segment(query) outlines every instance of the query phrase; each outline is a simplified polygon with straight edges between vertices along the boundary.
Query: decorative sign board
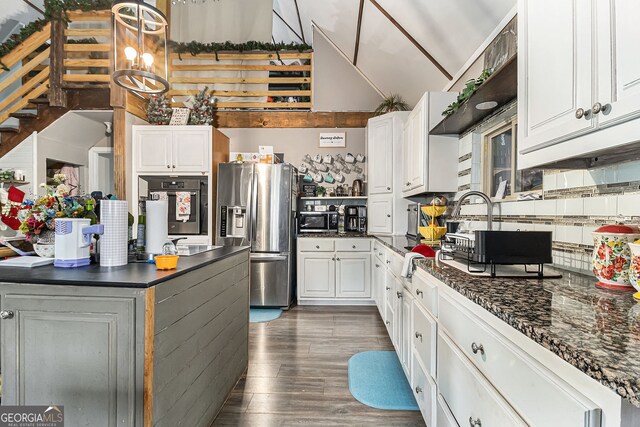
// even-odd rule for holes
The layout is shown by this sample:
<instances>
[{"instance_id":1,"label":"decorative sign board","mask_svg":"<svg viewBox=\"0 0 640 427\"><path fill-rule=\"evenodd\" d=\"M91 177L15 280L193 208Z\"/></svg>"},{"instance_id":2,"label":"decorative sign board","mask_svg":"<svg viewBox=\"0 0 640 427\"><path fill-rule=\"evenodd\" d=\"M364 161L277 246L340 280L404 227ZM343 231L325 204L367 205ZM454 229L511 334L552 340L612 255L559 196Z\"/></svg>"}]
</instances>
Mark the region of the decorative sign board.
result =
<instances>
[{"instance_id":1,"label":"decorative sign board","mask_svg":"<svg viewBox=\"0 0 640 427\"><path fill-rule=\"evenodd\" d=\"M320 133L319 140L319 148L335 148L346 147L346 132L340 133Z\"/></svg>"},{"instance_id":2,"label":"decorative sign board","mask_svg":"<svg viewBox=\"0 0 640 427\"><path fill-rule=\"evenodd\" d=\"M172 108L173 111L169 125L187 125L190 113L190 108Z\"/></svg>"}]
</instances>

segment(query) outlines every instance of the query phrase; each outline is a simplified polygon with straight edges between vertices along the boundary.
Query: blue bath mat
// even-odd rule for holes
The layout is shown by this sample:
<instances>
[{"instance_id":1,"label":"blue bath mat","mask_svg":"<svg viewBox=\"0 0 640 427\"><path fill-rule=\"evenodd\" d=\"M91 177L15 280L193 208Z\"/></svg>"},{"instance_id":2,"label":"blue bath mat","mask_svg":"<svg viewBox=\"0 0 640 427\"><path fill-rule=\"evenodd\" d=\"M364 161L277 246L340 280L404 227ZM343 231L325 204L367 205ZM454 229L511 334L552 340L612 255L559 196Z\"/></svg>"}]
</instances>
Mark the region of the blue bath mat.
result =
<instances>
[{"instance_id":1,"label":"blue bath mat","mask_svg":"<svg viewBox=\"0 0 640 427\"><path fill-rule=\"evenodd\" d=\"M250 322L255 323L268 322L276 319L280 317L282 313L282 309L262 308L250 308Z\"/></svg>"},{"instance_id":2,"label":"blue bath mat","mask_svg":"<svg viewBox=\"0 0 640 427\"><path fill-rule=\"evenodd\" d=\"M348 361L348 381L350 392L357 400L366 405L377 409L394 410L419 410L419 409L398 357L394 351L368 351L354 354Z\"/></svg>"}]
</instances>

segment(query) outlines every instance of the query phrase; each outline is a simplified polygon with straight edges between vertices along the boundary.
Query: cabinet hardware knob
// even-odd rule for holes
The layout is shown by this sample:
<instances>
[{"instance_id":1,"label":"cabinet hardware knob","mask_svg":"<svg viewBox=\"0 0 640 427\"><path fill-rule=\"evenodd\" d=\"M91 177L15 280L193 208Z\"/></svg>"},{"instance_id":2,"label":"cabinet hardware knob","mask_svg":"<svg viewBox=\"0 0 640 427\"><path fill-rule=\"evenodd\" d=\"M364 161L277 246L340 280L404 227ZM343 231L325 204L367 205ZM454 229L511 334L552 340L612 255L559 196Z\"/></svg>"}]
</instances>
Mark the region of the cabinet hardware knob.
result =
<instances>
[{"instance_id":1,"label":"cabinet hardware knob","mask_svg":"<svg viewBox=\"0 0 640 427\"><path fill-rule=\"evenodd\" d=\"M380 255L378 256L382 256L383 255L382 252L377 253Z\"/></svg>"},{"instance_id":2,"label":"cabinet hardware knob","mask_svg":"<svg viewBox=\"0 0 640 427\"><path fill-rule=\"evenodd\" d=\"M417 339L419 338L422 342L422 334L419 332L415 332L415 338Z\"/></svg>"},{"instance_id":3,"label":"cabinet hardware knob","mask_svg":"<svg viewBox=\"0 0 640 427\"><path fill-rule=\"evenodd\" d=\"M167 168L171 168L171 166L169 165L167 165Z\"/></svg>"},{"instance_id":4,"label":"cabinet hardware knob","mask_svg":"<svg viewBox=\"0 0 640 427\"><path fill-rule=\"evenodd\" d=\"M402 296L402 292L397 291L397 298L401 298Z\"/></svg>"},{"instance_id":5,"label":"cabinet hardware knob","mask_svg":"<svg viewBox=\"0 0 640 427\"><path fill-rule=\"evenodd\" d=\"M584 117L585 113L584 109L582 108L578 108L575 113L575 115L576 119L580 119Z\"/></svg>"},{"instance_id":6,"label":"cabinet hardware knob","mask_svg":"<svg viewBox=\"0 0 640 427\"><path fill-rule=\"evenodd\" d=\"M599 102L595 102L591 109L592 113L596 115L600 113L602 110L602 104Z\"/></svg>"},{"instance_id":7,"label":"cabinet hardware knob","mask_svg":"<svg viewBox=\"0 0 640 427\"><path fill-rule=\"evenodd\" d=\"M391 288L387 286L386 287L385 286L386 290L390 290Z\"/></svg>"},{"instance_id":8,"label":"cabinet hardware knob","mask_svg":"<svg viewBox=\"0 0 640 427\"><path fill-rule=\"evenodd\" d=\"M336 260L335 257L332 257L332 261L335 261Z\"/></svg>"},{"instance_id":9,"label":"cabinet hardware knob","mask_svg":"<svg viewBox=\"0 0 640 427\"><path fill-rule=\"evenodd\" d=\"M391 187L387 187L387 190L391 190Z\"/></svg>"},{"instance_id":10,"label":"cabinet hardware knob","mask_svg":"<svg viewBox=\"0 0 640 427\"><path fill-rule=\"evenodd\" d=\"M387 260L386 263L389 264L390 264L390 260Z\"/></svg>"},{"instance_id":11,"label":"cabinet hardware knob","mask_svg":"<svg viewBox=\"0 0 640 427\"><path fill-rule=\"evenodd\" d=\"M342 259L338 258L335 260L339 261Z\"/></svg>"},{"instance_id":12,"label":"cabinet hardware knob","mask_svg":"<svg viewBox=\"0 0 640 427\"><path fill-rule=\"evenodd\" d=\"M479 351L481 355L484 355L484 349L482 344L478 345L474 342L471 345L472 352L476 355Z\"/></svg>"},{"instance_id":13,"label":"cabinet hardware knob","mask_svg":"<svg viewBox=\"0 0 640 427\"><path fill-rule=\"evenodd\" d=\"M423 295L423 291L422 291L418 289L416 289L416 293L418 296L422 296Z\"/></svg>"},{"instance_id":14,"label":"cabinet hardware knob","mask_svg":"<svg viewBox=\"0 0 640 427\"><path fill-rule=\"evenodd\" d=\"M14 314L14 312L10 310L4 310L0 311L0 319L9 319L13 318Z\"/></svg>"},{"instance_id":15,"label":"cabinet hardware knob","mask_svg":"<svg viewBox=\"0 0 640 427\"><path fill-rule=\"evenodd\" d=\"M352 245L352 249L356 249L356 245Z\"/></svg>"},{"instance_id":16,"label":"cabinet hardware knob","mask_svg":"<svg viewBox=\"0 0 640 427\"><path fill-rule=\"evenodd\" d=\"M315 249L320 249L320 246L318 245L314 246L317 248Z\"/></svg>"},{"instance_id":17,"label":"cabinet hardware knob","mask_svg":"<svg viewBox=\"0 0 640 427\"><path fill-rule=\"evenodd\" d=\"M381 266L379 264L375 264L375 267L378 268Z\"/></svg>"},{"instance_id":18,"label":"cabinet hardware knob","mask_svg":"<svg viewBox=\"0 0 640 427\"><path fill-rule=\"evenodd\" d=\"M410 182L408 182L404 185L406 186L410 186Z\"/></svg>"},{"instance_id":19,"label":"cabinet hardware knob","mask_svg":"<svg viewBox=\"0 0 640 427\"><path fill-rule=\"evenodd\" d=\"M416 394L418 394L424 391L423 390L421 387L417 386L416 385L415 390Z\"/></svg>"},{"instance_id":20,"label":"cabinet hardware knob","mask_svg":"<svg viewBox=\"0 0 640 427\"><path fill-rule=\"evenodd\" d=\"M390 321L388 320L384 322L388 325L390 325Z\"/></svg>"},{"instance_id":21,"label":"cabinet hardware knob","mask_svg":"<svg viewBox=\"0 0 640 427\"><path fill-rule=\"evenodd\" d=\"M176 168L176 166L174 165L172 165L172 168Z\"/></svg>"},{"instance_id":22,"label":"cabinet hardware knob","mask_svg":"<svg viewBox=\"0 0 640 427\"><path fill-rule=\"evenodd\" d=\"M471 417L469 417L469 421L470 427L481 427L481 420L478 418L474 419Z\"/></svg>"},{"instance_id":23,"label":"cabinet hardware knob","mask_svg":"<svg viewBox=\"0 0 640 427\"><path fill-rule=\"evenodd\" d=\"M387 214L387 217L390 218L391 216L391 214Z\"/></svg>"}]
</instances>

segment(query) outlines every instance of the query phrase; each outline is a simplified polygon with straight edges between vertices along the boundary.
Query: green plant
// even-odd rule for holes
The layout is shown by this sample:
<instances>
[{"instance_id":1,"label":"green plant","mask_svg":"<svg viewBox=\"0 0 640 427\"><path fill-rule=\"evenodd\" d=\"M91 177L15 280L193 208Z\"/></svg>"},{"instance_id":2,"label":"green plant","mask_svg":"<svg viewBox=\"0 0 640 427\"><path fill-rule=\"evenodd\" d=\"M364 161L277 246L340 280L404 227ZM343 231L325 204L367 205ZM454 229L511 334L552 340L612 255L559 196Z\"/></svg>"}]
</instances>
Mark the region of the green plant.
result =
<instances>
[{"instance_id":1,"label":"green plant","mask_svg":"<svg viewBox=\"0 0 640 427\"><path fill-rule=\"evenodd\" d=\"M316 189L316 195L319 197L324 197L326 193L326 188L322 186L317 186Z\"/></svg>"},{"instance_id":2,"label":"green plant","mask_svg":"<svg viewBox=\"0 0 640 427\"><path fill-rule=\"evenodd\" d=\"M189 124L194 125L211 125L213 121L213 113L215 101L215 98L212 97L211 93L207 93L209 87L205 87L202 91L196 94L189 118Z\"/></svg>"},{"instance_id":3,"label":"green plant","mask_svg":"<svg viewBox=\"0 0 640 427\"><path fill-rule=\"evenodd\" d=\"M168 125L170 122L172 114L172 109L166 95L161 95L159 96L152 96L149 101L147 112L149 123L157 125Z\"/></svg>"},{"instance_id":4,"label":"green plant","mask_svg":"<svg viewBox=\"0 0 640 427\"><path fill-rule=\"evenodd\" d=\"M241 52L255 50L273 51L276 52L286 50L296 50L302 52L313 48L305 43L273 43L254 41L249 41L242 43L233 43L229 41L223 42L215 42L205 43L197 41L193 41L186 43L183 42L169 41L169 47L171 51L178 54L181 60L181 54L189 53L193 56L204 53L211 53L216 54L222 51L237 51Z\"/></svg>"},{"instance_id":5,"label":"green plant","mask_svg":"<svg viewBox=\"0 0 640 427\"><path fill-rule=\"evenodd\" d=\"M376 116L390 112L399 111L406 111L410 110L409 105L404 101L400 95L396 94L392 94L386 97L385 97L381 104L376 108L375 113Z\"/></svg>"},{"instance_id":6,"label":"green plant","mask_svg":"<svg viewBox=\"0 0 640 427\"><path fill-rule=\"evenodd\" d=\"M48 20L61 19L68 22L66 11L71 10L89 11L110 9L112 5L112 0L44 0L45 18Z\"/></svg>"},{"instance_id":7,"label":"green plant","mask_svg":"<svg viewBox=\"0 0 640 427\"><path fill-rule=\"evenodd\" d=\"M470 80L466 82L465 86L458 96L456 100L451 104L447 108L442 114L444 116L448 116L456 112L461 106L465 104L468 100L477 90L491 75L493 71L492 69L484 69L479 77Z\"/></svg>"}]
</instances>

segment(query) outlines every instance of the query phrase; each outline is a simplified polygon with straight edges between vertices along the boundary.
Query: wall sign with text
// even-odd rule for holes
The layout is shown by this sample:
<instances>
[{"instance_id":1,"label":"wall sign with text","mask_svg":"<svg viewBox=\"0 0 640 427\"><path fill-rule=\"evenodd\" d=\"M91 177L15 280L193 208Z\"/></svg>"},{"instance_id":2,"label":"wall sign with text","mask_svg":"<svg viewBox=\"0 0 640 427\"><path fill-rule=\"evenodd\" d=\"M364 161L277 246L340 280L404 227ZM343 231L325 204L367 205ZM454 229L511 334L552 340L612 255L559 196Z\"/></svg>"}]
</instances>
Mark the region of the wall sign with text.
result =
<instances>
[{"instance_id":1,"label":"wall sign with text","mask_svg":"<svg viewBox=\"0 0 640 427\"><path fill-rule=\"evenodd\" d=\"M340 133L320 133L319 140L319 148L327 148L346 147L346 132Z\"/></svg>"}]
</instances>

